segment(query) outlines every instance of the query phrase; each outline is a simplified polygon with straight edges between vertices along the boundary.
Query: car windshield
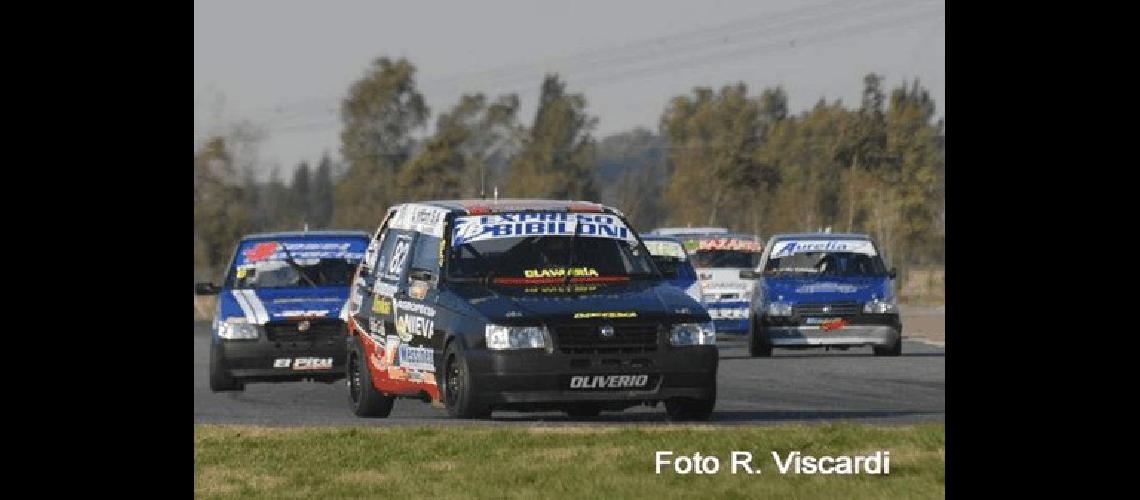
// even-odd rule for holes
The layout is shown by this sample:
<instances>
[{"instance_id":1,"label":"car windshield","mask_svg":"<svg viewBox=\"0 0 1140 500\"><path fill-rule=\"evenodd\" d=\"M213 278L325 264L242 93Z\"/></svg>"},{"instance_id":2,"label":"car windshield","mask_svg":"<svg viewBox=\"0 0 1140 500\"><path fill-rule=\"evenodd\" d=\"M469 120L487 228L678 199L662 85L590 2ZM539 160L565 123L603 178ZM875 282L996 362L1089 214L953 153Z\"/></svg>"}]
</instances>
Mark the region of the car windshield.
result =
<instances>
[{"instance_id":1,"label":"car windshield","mask_svg":"<svg viewBox=\"0 0 1140 500\"><path fill-rule=\"evenodd\" d=\"M867 276L882 276L888 274L884 264L869 241L826 243L812 242L796 244L795 242L777 242L764 270L764 274L775 275L783 274L856 277Z\"/></svg>"},{"instance_id":2,"label":"car windshield","mask_svg":"<svg viewBox=\"0 0 1140 500\"><path fill-rule=\"evenodd\" d=\"M490 279L499 284L523 284L561 282L593 282L624 281L634 278L657 276L647 251L639 243L631 230L617 217L606 214L578 214L562 212L530 212L526 213L507 213L485 216L456 217L448 266L449 279L459 281L467 279Z\"/></svg>"},{"instance_id":3,"label":"car windshield","mask_svg":"<svg viewBox=\"0 0 1140 500\"><path fill-rule=\"evenodd\" d=\"M748 268L755 267L758 263L759 254L754 252L735 251L725 250L710 250L708 251L699 251L693 254L692 260L695 267L702 268Z\"/></svg>"},{"instance_id":4,"label":"car windshield","mask_svg":"<svg viewBox=\"0 0 1140 500\"><path fill-rule=\"evenodd\" d=\"M325 238L313 241L296 239L292 240L252 241L243 242L239 248L237 257L226 278L226 287L235 289L346 286L351 284L354 272L362 257L367 242L366 238L344 239Z\"/></svg>"}]
</instances>

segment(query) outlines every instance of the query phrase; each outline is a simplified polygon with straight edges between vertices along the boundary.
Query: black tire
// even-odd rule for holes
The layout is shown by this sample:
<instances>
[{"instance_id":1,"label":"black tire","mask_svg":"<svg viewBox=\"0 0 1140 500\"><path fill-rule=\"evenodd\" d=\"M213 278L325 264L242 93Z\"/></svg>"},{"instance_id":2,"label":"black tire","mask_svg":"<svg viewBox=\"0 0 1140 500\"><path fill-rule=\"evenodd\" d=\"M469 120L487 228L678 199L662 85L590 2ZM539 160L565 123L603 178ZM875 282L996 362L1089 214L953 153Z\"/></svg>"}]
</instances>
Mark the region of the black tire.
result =
<instances>
[{"instance_id":1,"label":"black tire","mask_svg":"<svg viewBox=\"0 0 1140 500\"><path fill-rule=\"evenodd\" d=\"M347 384L349 391L349 400L351 409L356 416L368 418L385 418L389 416L394 405L395 396L386 396L376 390L373 385L364 350L357 339L354 347L349 350L348 359L346 365Z\"/></svg>"},{"instance_id":2,"label":"black tire","mask_svg":"<svg viewBox=\"0 0 1140 500\"><path fill-rule=\"evenodd\" d=\"M872 346L874 356L900 356L902 351L902 342L901 337L892 345L887 347Z\"/></svg>"},{"instance_id":3,"label":"black tire","mask_svg":"<svg viewBox=\"0 0 1140 500\"><path fill-rule=\"evenodd\" d=\"M714 381L711 398L706 399L676 398L665 401L666 412L670 420L679 421L687 421L692 420L703 421L709 419L714 409L716 401L716 386Z\"/></svg>"},{"instance_id":4,"label":"black tire","mask_svg":"<svg viewBox=\"0 0 1140 500\"><path fill-rule=\"evenodd\" d=\"M771 344L764 340L759 329L758 320L753 320L749 336L749 355L752 357L771 357L773 348Z\"/></svg>"},{"instance_id":5,"label":"black tire","mask_svg":"<svg viewBox=\"0 0 1140 500\"><path fill-rule=\"evenodd\" d=\"M244 383L237 379L233 378L225 368L222 361L218 346L213 345L210 351L209 380L210 389L214 392L219 392L244 391Z\"/></svg>"},{"instance_id":6,"label":"black tire","mask_svg":"<svg viewBox=\"0 0 1140 500\"><path fill-rule=\"evenodd\" d=\"M448 345L443 357L444 361L441 384L442 399L449 415L454 418L469 419L491 417L491 408L479 401L475 395L471 374L466 360L461 349L457 348L457 342L453 342Z\"/></svg>"},{"instance_id":7,"label":"black tire","mask_svg":"<svg viewBox=\"0 0 1140 500\"><path fill-rule=\"evenodd\" d=\"M601 409L600 405L592 403L580 403L566 406L564 410L571 418L593 418L599 416Z\"/></svg>"}]
</instances>

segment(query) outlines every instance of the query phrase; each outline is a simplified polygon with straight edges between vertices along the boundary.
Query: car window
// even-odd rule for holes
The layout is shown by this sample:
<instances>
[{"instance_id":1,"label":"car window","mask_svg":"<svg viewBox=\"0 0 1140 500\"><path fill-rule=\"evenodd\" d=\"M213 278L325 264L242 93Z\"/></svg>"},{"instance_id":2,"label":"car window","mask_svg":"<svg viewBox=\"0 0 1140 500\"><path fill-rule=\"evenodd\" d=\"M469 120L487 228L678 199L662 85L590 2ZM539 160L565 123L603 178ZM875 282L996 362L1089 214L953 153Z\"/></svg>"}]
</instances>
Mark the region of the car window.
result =
<instances>
[{"instance_id":1,"label":"car window","mask_svg":"<svg viewBox=\"0 0 1140 500\"><path fill-rule=\"evenodd\" d=\"M225 284L226 288L246 289L302 287L311 286L347 286L351 283L356 266L363 257L367 239L355 237L335 237L287 238L243 241L239 244L233 266L228 272Z\"/></svg>"},{"instance_id":2,"label":"car window","mask_svg":"<svg viewBox=\"0 0 1140 500\"><path fill-rule=\"evenodd\" d=\"M404 278L413 239L413 234L407 231L390 229L387 233L381 246L377 269L373 273L379 281L395 284L401 283Z\"/></svg>"},{"instance_id":3,"label":"car window","mask_svg":"<svg viewBox=\"0 0 1140 500\"><path fill-rule=\"evenodd\" d=\"M420 233L416 237L415 249L413 253L411 268L431 271L435 277L439 271L443 248L441 244L442 239L431 235Z\"/></svg>"}]
</instances>

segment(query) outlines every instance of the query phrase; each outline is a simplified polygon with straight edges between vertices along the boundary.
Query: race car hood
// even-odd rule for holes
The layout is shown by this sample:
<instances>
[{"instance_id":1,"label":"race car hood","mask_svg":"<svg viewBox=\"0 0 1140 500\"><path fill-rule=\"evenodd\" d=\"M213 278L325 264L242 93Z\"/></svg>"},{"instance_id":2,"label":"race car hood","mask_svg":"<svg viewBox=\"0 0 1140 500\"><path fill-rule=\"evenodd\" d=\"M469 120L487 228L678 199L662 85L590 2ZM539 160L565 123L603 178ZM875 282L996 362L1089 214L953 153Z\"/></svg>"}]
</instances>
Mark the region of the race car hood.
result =
<instances>
[{"instance_id":1,"label":"race car hood","mask_svg":"<svg viewBox=\"0 0 1140 500\"><path fill-rule=\"evenodd\" d=\"M244 317L249 323L258 324L304 317L321 318L337 318L345 306L348 296L348 286L326 287L274 288L224 290L219 296L219 319L224 320L230 317Z\"/></svg>"},{"instance_id":2,"label":"race car hood","mask_svg":"<svg viewBox=\"0 0 1140 500\"><path fill-rule=\"evenodd\" d=\"M704 308L682 290L665 281L634 281L629 283L609 284L590 284L574 283L567 285L499 286L464 285L454 288L456 293L490 321L502 324L519 324L540 322L557 322L582 318L619 319L637 318L638 320L709 321Z\"/></svg>"},{"instance_id":3,"label":"race car hood","mask_svg":"<svg viewBox=\"0 0 1140 500\"><path fill-rule=\"evenodd\" d=\"M768 301L781 300L792 304L805 303L866 302L875 299L892 299L892 291L889 278L885 277L764 277L760 282L761 295Z\"/></svg>"}]
</instances>

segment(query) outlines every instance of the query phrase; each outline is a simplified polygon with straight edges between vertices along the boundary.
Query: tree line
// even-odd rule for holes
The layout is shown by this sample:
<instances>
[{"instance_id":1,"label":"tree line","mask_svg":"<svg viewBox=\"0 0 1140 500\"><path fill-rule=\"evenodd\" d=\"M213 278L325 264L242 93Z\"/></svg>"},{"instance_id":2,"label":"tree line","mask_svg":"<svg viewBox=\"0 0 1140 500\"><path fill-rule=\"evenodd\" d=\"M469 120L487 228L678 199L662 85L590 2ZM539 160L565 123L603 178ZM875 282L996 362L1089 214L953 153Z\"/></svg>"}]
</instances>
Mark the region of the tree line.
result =
<instances>
[{"instance_id":1,"label":"tree line","mask_svg":"<svg viewBox=\"0 0 1140 500\"><path fill-rule=\"evenodd\" d=\"M754 95L743 82L715 89L701 86L671 99L665 106L656 131L640 128L598 139L593 135L598 119L587 110L586 96L568 91L566 82L558 74L544 77L537 108L529 126L520 122L518 96L467 94L436 118L431 135L419 135L433 115L416 85L414 64L404 59L377 58L351 87L341 104L340 166L326 155L315 170L302 163L288 185L276 179L259 183L243 173L231 145L222 137L211 138L195 151L195 266L200 278L217 277L239 235L253 231L328 227L374 229L388 206L402 202L435 199L498 197L596 200L619 208L643 232L662 225L721 226L766 237L777 232L820 230L865 232L873 235L897 267L943 262L945 209L945 123L934 121L935 103L916 80L885 90L882 77L871 73L863 79L861 102L854 108L823 100L799 115L789 115L787 92L781 87L765 88Z\"/></svg>"}]
</instances>

